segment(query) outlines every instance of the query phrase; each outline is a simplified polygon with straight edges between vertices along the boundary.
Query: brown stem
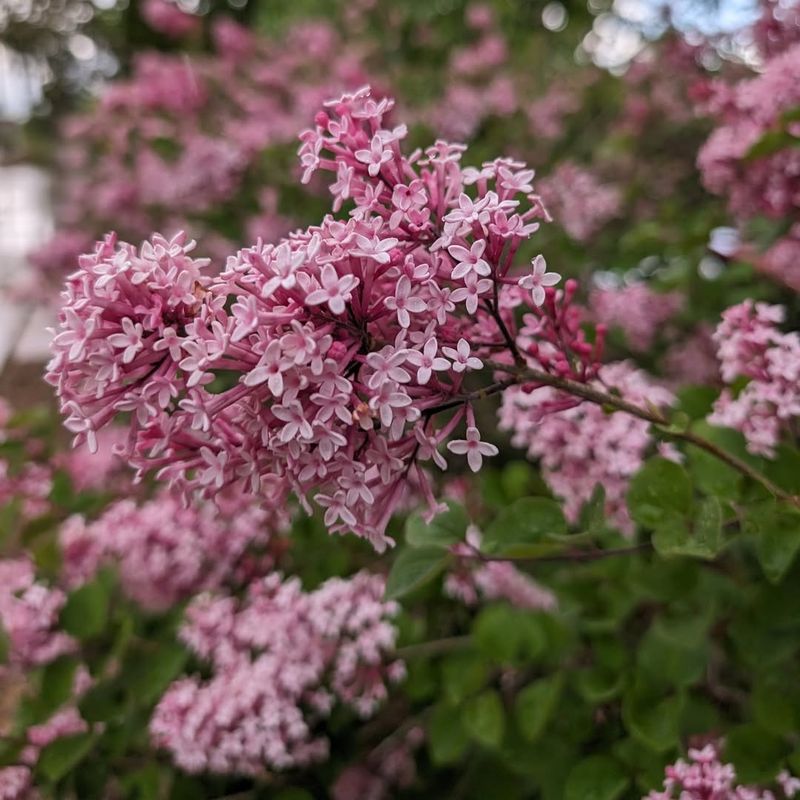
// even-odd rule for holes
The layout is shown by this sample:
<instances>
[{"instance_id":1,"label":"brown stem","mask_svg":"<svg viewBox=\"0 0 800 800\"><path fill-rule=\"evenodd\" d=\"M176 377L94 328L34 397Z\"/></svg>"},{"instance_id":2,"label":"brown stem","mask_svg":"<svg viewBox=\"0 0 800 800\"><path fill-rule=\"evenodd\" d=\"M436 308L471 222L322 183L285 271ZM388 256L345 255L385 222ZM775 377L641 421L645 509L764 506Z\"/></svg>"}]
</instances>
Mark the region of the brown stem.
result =
<instances>
[{"instance_id":1,"label":"brown stem","mask_svg":"<svg viewBox=\"0 0 800 800\"><path fill-rule=\"evenodd\" d=\"M608 393L591 386L529 367L521 367L493 362L485 362L493 369L515 375L519 379L550 386L575 396L612 409L626 412L659 428L661 433L671 438L691 444L707 452L747 477L763 486L773 496L800 509L800 498L787 492L773 482L766 476L743 460L712 442L692 432L673 428L669 418L661 411L654 407L645 408L630 402L619 396Z\"/></svg>"},{"instance_id":2,"label":"brown stem","mask_svg":"<svg viewBox=\"0 0 800 800\"><path fill-rule=\"evenodd\" d=\"M587 562L596 561L614 557L646 552L652 549L651 543L647 542L636 545L602 550L575 550L548 555L524 557L504 556L494 556L476 551L476 558L486 562L493 562L498 561L530 564L536 563Z\"/></svg>"},{"instance_id":3,"label":"brown stem","mask_svg":"<svg viewBox=\"0 0 800 800\"><path fill-rule=\"evenodd\" d=\"M405 646L397 649L394 654L399 658L404 659L419 657L426 657L445 654L467 648L471 645L472 641L471 636L454 636Z\"/></svg>"}]
</instances>

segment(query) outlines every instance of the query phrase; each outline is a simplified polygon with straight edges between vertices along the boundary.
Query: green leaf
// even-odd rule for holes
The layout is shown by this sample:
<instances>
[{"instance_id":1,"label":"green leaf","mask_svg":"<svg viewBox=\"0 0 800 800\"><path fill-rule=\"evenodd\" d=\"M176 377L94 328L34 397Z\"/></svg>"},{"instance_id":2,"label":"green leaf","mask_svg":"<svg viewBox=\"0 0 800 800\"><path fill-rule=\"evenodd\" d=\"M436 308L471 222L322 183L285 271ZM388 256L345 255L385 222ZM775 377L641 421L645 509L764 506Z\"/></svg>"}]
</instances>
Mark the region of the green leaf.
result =
<instances>
[{"instance_id":1,"label":"green leaf","mask_svg":"<svg viewBox=\"0 0 800 800\"><path fill-rule=\"evenodd\" d=\"M681 694L660 698L638 685L627 691L623 699L623 719L628 730L635 738L657 752L663 752L679 744L679 729L684 700Z\"/></svg>"},{"instance_id":2,"label":"green leaf","mask_svg":"<svg viewBox=\"0 0 800 800\"><path fill-rule=\"evenodd\" d=\"M744 161L751 161L771 155L787 148L800 146L800 138L794 135L787 129L782 128L767 131L750 147L744 157Z\"/></svg>"},{"instance_id":3,"label":"green leaf","mask_svg":"<svg viewBox=\"0 0 800 800\"><path fill-rule=\"evenodd\" d=\"M74 679L78 663L74 658L63 656L48 664L43 670L37 702L38 708L42 718L49 717L70 699L73 695Z\"/></svg>"},{"instance_id":4,"label":"green leaf","mask_svg":"<svg viewBox=\"0 0 800 800\"><path fill-rule=\"evenodd\" d=\"M748 524L757 531L756 549L760 564L767 578L773 583L779 583L790 568L800 548L800 515L793 512L780 510L771 503L769 509L762 509L761 513L748 515Z\"/></svg>"},{"instance_id":5,"label":"green leaf","mask_svg":"<svg viewBox=\"0 0 800 800\"><path fill-rule=\"evenodd\" d=\"M788 751L782 739L753 724L745 724L732 729L725 735L725 758L735 765L738 780L745 784L772 780L780 768L782 760Z\"/></svg>"},{"instance_id":6,"label":"green leaf","mask_svg":"<svg viewBox=\"0 0 800 800\"><path fill-rule=\"evenodd\" d=\"M560 673L551 677L538 680L524 687L517 696L514 709L514 713L517 725L524 738L532 742L541 736L552 716L560 698L563 686L563 677Z\"/></svg>"},{"instance_id":7,"label":"green leaf","mask_svg":"<svg viewBox=\"0 0 800 800\"><path fill-rule=\"evenodd\" d=\"M60 618L63 629L68 633L82 640L96 636L103 632L108 618L109 596L108 578L101 574L89 583L85 584L70 594L61 612Z\"/></svg>"},{"instance_id":8,"label":"green leaf","mask_svg":"<svg viewBox=\"0 0 800 800\"><path fill-rule=\"evenodd\" d=\"M660 457L649 459L645 465L633 478L627 496L628 507L632 518L643 526L656 527L664 522L687 514L691 506L692 486L690 479L684 468L680 465Z\"/></svg>"},{"instance_id":9,"label":"green leaf","mask_svg":"<svg viewBox=\"0 0 800 800\"><path fill-rule=\"evenodd\" d=\"M687 622L671 624L662 619L657 619L648 630L638 648L637 661L639 668L645 672L653 682L661 682L678 687L688 686L699 680L705 672L708 655L705 620L700 617Z\"/></svg>"},{"instance_id":10,"label":"green leaf","mask_svg":"<svg viewBox=\"0 0 800 800\"><path fill-rule=\"evenodd\" d=\"M534 660L544 652L547 644L546 633L538 617L534 614L510 607L504 604L496 604L484 608L473 623L473 633L476 645L482 653L497 663L510 663L519 660Z\"/></svg>"},{"instance_id":11,"label":"green leaf","mask_svg":"<svg viewBox=\"0 0 800 800\"><path fill-rule=\"evenodd\" d=\"M388 600L397 599L408 594L434 579L445 567L448 561L448 557L439 547L428 546L402 550L394 561L388 576L386 584L385 595Z\"/></svg>"},{"instance_id":12,"label":"green leaf","mask_svg":"<svg viewBox=\"0 0 800 800\"><path fill-rule=\"evenodd\" d=\"M468 697L483 688L486 683L488 670L486 660L480 655L473 653L459 653L447 657L442 664L442 683L446 697L452 704L458 704Z\"/></svg>"},{"instance_id":13,"label":"green leaf","mask_svg":"<svg viewBox=\"0 0 800 800\"><path fill-rule=\"evenodd\" d=\"M453 544L464 540L466 530L469 520L466 512L463 507L451 501L447 501L448 510L436 516L430 523L426 523L420 514L415 514L408 518L405 529L406 542L413 547L421 547L432 546L446 548Z\"/></svg>"},{"instance_id":14,"label":"green leaf","mask_svg":"<svg viewBox=\"0 0 800 800\"><path fill-rule=\"evenodd\" d=\"M661 556L686 556L710 559L717 555L723 544L722 531L722 511L719 501L714 497L706 497L697 505L691 530L684 518L673 515L666 516L657 524L652 539L654 547Z\"/></svg>"},{"instance_id":15,"label":"green leaf","mask_svg":"<svg viewBox=\"0 0 800 800\"><path fill-rule=\"evenodd\" d=\"M616 800L623 796L629 785L629 780L622 768L616 761L607 756L595 755L585 759L577 764L570 772L566 784L564 794L564 800Z\"/></svg>"},{"instance_id":16,"label":"green leaf","mask_svg":"<svg viewBox=\"0 0 800 800\"><path fill-rule=\"evenodd\" d=\"M173 642L156 642L156 647L151 650L133 650L126 659L123 668L122 682L130 695L137 703L147 706L159 698L174 679L180 674L188 659L188 652L180 645Z\"/></svg>"},{"instance_id":17,"label":"green leaf","mask_svg":"<svg viewBox=\"0 0 800 800\"><path fill-rule=\"evenodd\" d=\"M786 683L762 679L757 682L753 692L753 714L756 722L766 730L776 735L790 735L797 729L800 718L800 707L798 691L790 682Z\"/></svg>"},{"instance_id":18,"label":"green leaf","mask_svg":"<svg viewBox=\"0 0 800 800\"><path fill-rule=\"evenodd\" d=\"M159 800L162 777L162 769L156 764L149 764L132 771L120 777L120 783L125 793L126 800Z\"/></svg>"},{"instance_id":19,"label":"green leaf","mask_svg":"<svg viewBox=\"0 0 800 800\"><path fill-rule=\"evenodd\" d=\"M459 760L465 752L469 742L469 736L462 723L460 709L440 703L434 709L429 722L427 731L428 747L432 761L435 765L440 766L451 764Z\"/></svg>"},{"instance_id":20,"label":"green leaf","mask_svg":"<svg viewBox=\"0 0 800 800\"><path fill-rule=\"evenodd\" d=\"M556 501L541 497L528 497L520 499L503 509L486 529L483 540L483 547L487 553L509 555L523 555L530 556L558 551L562 546L547 539L550 534L563 535L567 533L567 524L560 506Z\"/></svg>"},{"instance_id":21,"label":"green leaf","mask_svg":"<svg viewBox=\"0 0 800 800\"><path fill-rule=\"evenodd\" d=\"M500 746L505 729L505 715L502 702L498 693L493 690L488 690L466 702L464 707L462 717L465 729L474 740L489 748L496 748Z\"/></svg>"},{"instance_id":22,"label":"green leaf","mask_svg":"<svg viewBox=\"0 0 800 800\"><path fill-rule=\"evenodd\" d=\"M41 750L35 769L37 776L49 782L54 783L60 780L72 770L88 755L95 743L95 735L90 733L83 733L57 739Z\"/></svg>"},{"instance_id":23,"label":"green leaf","mask_svg":"<svg viewBox=\"0 0 800 800\"><path fill-rule=\"evenodd\" d=\"M600 667L582 670L576 674L576 688L583 699L588 703L594 705L606 703L617 696L621 692L624 682L624 674Z\"/></svg>"},{"instance_id":24,"label":"green leaf","mask_svg":"<svg viewBox=\"0 0 800 800\"><path fill-rule=\"evenodd\" d=\"M6 663L9 655L10 647L10 640L1 619L0 622L0 666Z\"/></svg>"}]
</instances>

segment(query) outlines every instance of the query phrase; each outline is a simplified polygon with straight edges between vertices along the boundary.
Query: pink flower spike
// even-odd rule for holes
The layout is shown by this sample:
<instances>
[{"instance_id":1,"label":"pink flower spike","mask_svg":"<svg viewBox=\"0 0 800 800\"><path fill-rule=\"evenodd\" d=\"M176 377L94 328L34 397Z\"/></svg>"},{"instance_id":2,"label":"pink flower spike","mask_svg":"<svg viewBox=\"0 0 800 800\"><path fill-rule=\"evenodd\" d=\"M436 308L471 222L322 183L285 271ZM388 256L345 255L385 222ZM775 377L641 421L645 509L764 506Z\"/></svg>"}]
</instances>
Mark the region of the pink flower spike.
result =
<instances>
[{"instance_id":1,"label":"pink flower spike","mask_svg":"<svg viewBox=\"0 0 800 800\"><path fill-rule=\"evenodd\" d=\"M462 440L454 440L448 443L447 447L449 451L455 454L460 455L466 454L468 463L470 468L473 472L478 472L482 465L483 456L494 456L498 454L498 449L495 445L481 441L479 430L472 426L467 428L466 439Z\"/></svg>"},{"instance_id":2,"label":"pink flower spike","mask_svg":"<svg viewBox=\"0 0 800 800\"><path fill-rule=\"evenodd\" d=\"M318 305L327 303L332 313L337 315L345 312L346 303L350 298L352 290L358 285L359 279L352 275L346 275L339 277L334 267L330 264L326 264L321 270L320 281L322 288L309 293L306 299L307 305Z\"/></svg>"},{"instance_id":3,"label":"pink flower spike","mask_svg":"<svg viewBox=\"0 0 800 800\"><path fill-rule=\"evenodd\" d=\"M546 271L547 267L544 257L540 254L535 257L532 262L532 273L519 279L518 284L521 288L531 291L534 304L539 307L544 303L545 297L545 292L544 287L549 287L557 285L561 279L561 274Z\"/></svg>"},{"instance_id":4,"label":"pink flower spike","mask_svg":"<svg viewBox=\"0 0 800 800\"><path fill-rule=\"evenodd\" d=\"M442 352L453 361L453 372L463 372L469 369L481 369L484 365L479 358L472 356L469 344L466 339L462 338L458 341L457 348L443 347Z\"/></svg>"}]
</instances>

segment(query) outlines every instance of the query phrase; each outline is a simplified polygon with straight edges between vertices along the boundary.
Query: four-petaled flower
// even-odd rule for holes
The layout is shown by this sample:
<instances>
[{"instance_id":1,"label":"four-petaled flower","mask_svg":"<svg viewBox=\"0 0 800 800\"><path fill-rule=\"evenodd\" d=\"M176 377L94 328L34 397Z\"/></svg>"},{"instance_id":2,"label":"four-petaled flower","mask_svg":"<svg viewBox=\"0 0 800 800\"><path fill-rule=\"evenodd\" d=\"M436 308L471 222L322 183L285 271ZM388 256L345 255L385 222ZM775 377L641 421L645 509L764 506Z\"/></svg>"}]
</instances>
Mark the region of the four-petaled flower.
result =
<instances>
[{"instance_id":1,"label":"four-petaled flower","mask_svg":"<svg viewBox=\"0 0 800 800\"><path fill-rule=\"evenodd\" d=\"M450 369L450 364L447 359L437 356L438 348L438 344L435 337L431 337L426 341L422 351L416 350L409 351L408 356L408 361L412 364L418 367L417 376L417 382L422 385L427 384L431 377L433 371L442 371Z\"/></svg>"},{"instance_id":2,"label":"four-petaled flower","mask_svg":"<svg viewBox=\"0 0 800 800\"><path fill-rule=\"evenodd\" d=\"M392 159L392 150L384 147L384 142L380 136L376 134L372 138L369 149L363 149L355 151L355 158L362 163L368 165L368 172L371 177L377 176L383 164Z\"/></svg>"},{"instance_id":3,"label":"four-petaled flower","mask_svg":"<svg viewBox=\"0 0 800 800\"><path fill-rule=\"evenodd\" d=\"M518 284L521 288L531 291L534 304L540 306L544 303L546 294L545 287L551 287L557 285L561 279L561 274L546 271L547 267L545 259L542 255L537 255L532 262L532 273L519 279Z\"/></svg>"},{"instance_id":4,"label":"four-petaled flower","mask_svg":"<svg viewBox=\"0 0 800 800\"><path fill-rule=\"evenodd\" d=\"M466 454L468 463L470 468L473 472L478 472L482 465L482 460L484 456L495 456L499 452L497 447L490 443L481 441L478 429L473 426L469 426L466 432L466 439L450 441L447 446L448 450L453 453L459 455Z\"/></svg>"},{"instance_id":5,"label":"four-petaled flower","mask_svg":"<svg viewBox=\"0 0 800 800\"><path fill-rule=\"evenodd\" d=\"M327 303L332 313L337 315L345 312L346 303L350 298L351 292L359 284L359 279L352 275L339 276L332 264L327 264L322 268L320 278L321 288L309 293L305 300L308 305L318 305Z\"/></svg>"},{"instance_id":6,"label":"four-petaled flower","mask_svg":"<svg viewBox=\"0 0 800 800\"><path fill-rule=\"evenodd\" d=\"M488 262L482 258L486 245L486 240L479 239L475 241L469 249L458 245L453 245L448 247L448 251L453 258L458 262L451 274L451 278L455 280L461 279L471 272L477 273L478 275L487 276L491 274L491 268Z\"/></svg>"},{"instance_id":7,"label":"four-petaled flower","mask_svg":"<svg viewBox=\"0 0 800 800\"><path fill-rule=\"evenodd\" d=\"M468 369L481 369L483 365L482 361L475 356L472 356L470 346L466 339L461 338L457 344L457 348L443 347L442 351L447 357L453 361L453 368L454 372L462 372Z\"/></svg>"},{"instance_id":8,"label":"four-petaled flower","mask_svg":"<svg viewBox=\"0 0 800 800\"><path fill-rule=\"evenodd\" d=\"M397 282L395 289L395 295L392 297L388 297L383 301L387 309L396 311L398 322L403 328L408 328L411 324L410 313L420 313L426 311L428 305L422 298L411 296L411 281L407 275L402 275Z\"/></svg>"}]
</instances>

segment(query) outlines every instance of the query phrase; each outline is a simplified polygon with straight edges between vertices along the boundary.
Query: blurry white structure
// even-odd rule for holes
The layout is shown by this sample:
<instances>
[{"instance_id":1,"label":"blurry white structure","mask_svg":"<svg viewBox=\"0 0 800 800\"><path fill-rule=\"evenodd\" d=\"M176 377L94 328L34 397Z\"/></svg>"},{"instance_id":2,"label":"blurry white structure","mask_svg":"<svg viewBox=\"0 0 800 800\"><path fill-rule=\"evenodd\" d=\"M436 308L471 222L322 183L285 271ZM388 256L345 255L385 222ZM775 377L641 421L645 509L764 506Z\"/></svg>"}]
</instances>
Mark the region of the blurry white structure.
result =
<instances>
[{"instance_id":1,"label":"blurry white structure","mask_svg":"<svg viewBox=\"0 0 800 800\"><path fill-rule=\"evenodd\" d=\"M47 313L38 311L14 297L13 288L26 282L30 274L26 254L46 241L52 235L53 225L50 201L50 181L44 170L28 165L0 166L0 370L11 357L23 361L37 361L46 359L48 338L45 329L51 322Z\"/></svg>"}]
</instances>

